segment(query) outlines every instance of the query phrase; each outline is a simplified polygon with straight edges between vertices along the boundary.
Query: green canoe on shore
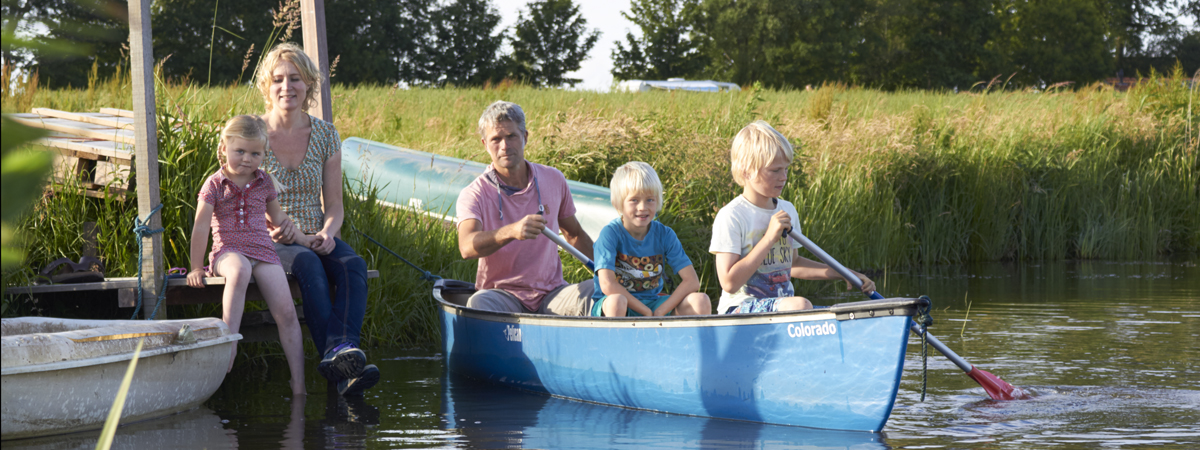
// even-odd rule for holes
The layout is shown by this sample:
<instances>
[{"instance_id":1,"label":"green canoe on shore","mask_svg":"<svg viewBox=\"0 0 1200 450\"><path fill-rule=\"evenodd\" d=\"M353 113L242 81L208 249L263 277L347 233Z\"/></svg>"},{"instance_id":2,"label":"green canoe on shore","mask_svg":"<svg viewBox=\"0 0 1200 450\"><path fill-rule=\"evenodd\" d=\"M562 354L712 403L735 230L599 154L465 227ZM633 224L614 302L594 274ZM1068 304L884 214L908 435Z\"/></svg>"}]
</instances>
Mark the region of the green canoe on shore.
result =
<instances>
[{"instance_id":1,"label":"green canoe on shore","mask_svg":"<svg viewBox=\"0 0 1200 450\"><path fill-rule=\"evenodd\" d=\"M398 147L355 137L342 141L342 166L345 177L354 185L371 186L379 189L379 199L390 206L418 211L449 221L455 220L455 206L460 191L481 175L487 166L481 163ZM618 217L617 211L611 206L608 188L567 180L577 209L576 217L586 232L595 240L604 225Z\"/></svg>"}]
</instances>

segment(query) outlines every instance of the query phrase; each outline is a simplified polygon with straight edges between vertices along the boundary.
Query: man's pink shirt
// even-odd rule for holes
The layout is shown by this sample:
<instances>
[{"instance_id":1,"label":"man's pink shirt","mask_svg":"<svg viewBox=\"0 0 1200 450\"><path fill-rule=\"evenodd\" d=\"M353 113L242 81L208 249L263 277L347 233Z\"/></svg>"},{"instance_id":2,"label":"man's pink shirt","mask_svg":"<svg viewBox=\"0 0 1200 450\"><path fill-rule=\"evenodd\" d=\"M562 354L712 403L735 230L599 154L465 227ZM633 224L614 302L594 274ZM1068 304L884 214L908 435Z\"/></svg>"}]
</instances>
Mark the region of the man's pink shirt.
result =
<instances>
[{"instance_id":1,"label":"man's pink shirt","mask_svg":"<svg viewBox=\"0 0 1200 450\"><path fill-rule=\"evenodd\" d=\"M486 180L486 173L494 170L490 165L486 172L461 191L456 204L458 222L473 219L480 220L483 231L491 231L516 222L528 215L538 213L539 189L548 229L558 233L559 219L574 216L576 209L564 175L557 169L527 161L532 176L526 188L512 195L498 193L498 188ZM476 281L477 289L502 289L514 295L531 311L537 310L545 294L566 284L556 244L547 238L540 236L531 240L518 240L511 242L492 254L479 260ZM501 204L503 209L503 219L501 219Z\"/></svg>"}]
</instances>

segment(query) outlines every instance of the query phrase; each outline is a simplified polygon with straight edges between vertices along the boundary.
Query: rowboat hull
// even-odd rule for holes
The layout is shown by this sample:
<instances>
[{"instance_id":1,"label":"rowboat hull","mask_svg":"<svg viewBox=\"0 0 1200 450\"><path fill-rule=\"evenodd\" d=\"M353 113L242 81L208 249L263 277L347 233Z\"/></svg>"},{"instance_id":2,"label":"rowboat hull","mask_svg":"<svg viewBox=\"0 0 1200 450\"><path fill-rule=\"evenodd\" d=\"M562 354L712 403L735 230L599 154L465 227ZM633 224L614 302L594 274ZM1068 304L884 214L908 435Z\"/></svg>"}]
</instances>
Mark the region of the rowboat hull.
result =
<instances>
[{"instance_id":1,"label":"rowboat hull","mask_svg":"<svg viewBox=\"0 0 1200 450\"><path fill-rule=\"evenodd\" d=\"M2 418L2 438L6 440L75 432L101 428L111 408L139 338L145 341L125 402L120 423L128 423L167 415L197 407L209 398L222 383L231 357L231 347L242 335L232 334L221 320L212 318L168 321L123 321L75 320L27 317L3 320ZM179 330L186 324L191 328L195 341L178 339Z\"/></svg>"},{"instance_id":2,"label":"rowboat hull","mask_svg":"<svg viewBox=\"0 0 1200 450\"><path fill-rule=\"evenodd\" d=\"M579 400L669 413L836 430L881 431L892 409L901 377L910 320L919 299L894 299L851 303L806 312L672 318L589 318L497 313L462 307L466 289L450 287L444 279L435 289L449 371L502 385Z\"/></svg>"}]
</instances>

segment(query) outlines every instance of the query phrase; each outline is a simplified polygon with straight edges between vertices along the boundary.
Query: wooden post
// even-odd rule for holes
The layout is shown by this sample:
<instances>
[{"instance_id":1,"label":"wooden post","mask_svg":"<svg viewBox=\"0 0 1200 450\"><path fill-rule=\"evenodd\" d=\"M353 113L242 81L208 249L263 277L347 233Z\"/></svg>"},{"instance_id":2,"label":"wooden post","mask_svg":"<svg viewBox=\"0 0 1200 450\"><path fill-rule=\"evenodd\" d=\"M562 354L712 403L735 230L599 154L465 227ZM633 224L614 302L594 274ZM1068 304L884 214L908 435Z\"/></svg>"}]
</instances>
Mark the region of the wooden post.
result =
<instances>
[{"instance_id":1,"label":"wooden post","mask_svg":"<svg viewBox=\"0 0 1200 450\"><path fill-rule=\"evenodd\" d=\"M325 80L316 92L316 102L314 110L308 112L321 119L333 123L329 77L329 62L326 37L326 30L324 0L301 0L303 45L305 52L317 65Z\"/></svg>"},{"instance_id":2,"label":"wooden post","mask_svg":"<svg viewBox=\"0 0 1200 450\"><path fill-rule=\"evenodd\" d=\"M155 102L154 63L151 36L151 0L134 0L129 2L130 47L132 68L135 153L136 186L139 218L144 220L149 216L146 225L151 229L162 228L161 214L149 214L160 203ZM155 309L159 293L166 287L162 285L163 275L162 234L158 233L143 239L142 246L143 303L142 316L148 318ZM166 320L167 314L164 308L156 318Z\"/></svg>"}]
</instances>

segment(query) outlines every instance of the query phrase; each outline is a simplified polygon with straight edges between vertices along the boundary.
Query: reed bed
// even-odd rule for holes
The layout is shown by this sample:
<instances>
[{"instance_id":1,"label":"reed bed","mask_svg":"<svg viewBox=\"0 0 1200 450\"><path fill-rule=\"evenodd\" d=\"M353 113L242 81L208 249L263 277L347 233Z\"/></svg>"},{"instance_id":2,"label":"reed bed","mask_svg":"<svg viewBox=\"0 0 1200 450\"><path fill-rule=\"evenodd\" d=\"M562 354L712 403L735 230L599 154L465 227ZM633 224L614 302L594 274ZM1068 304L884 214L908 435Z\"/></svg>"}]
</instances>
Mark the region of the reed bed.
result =
<instances>
[{"instance_id":1,"label":"reed bed","mask_svg":"<svg viewBox=\"0 0 1200 450\"><path fill-rule=\"evenodd\" d=\"M661 220L676 230L701 277L702 289L715 299L720 295L708 244L715 211L740 192L728 172L728 151L732 135L753 119L767 120L794 141L798 150L785 196L798 206L803 232L848 266L872 272L924 264L1011 260L1194 258L1200 248L1200 125L1196 87L1177 71L1120 94L1100 85L1063 91L884 92L830 84L811 91L748 88L736 93L602 93L535 89L507 83L478 89L401 89L379 86L334 86L335 121L343 138L355 136L423 151L487 162L476 132L478 113L499 98L522 104L529 118L528 159L555 166L572 179L606 186L613 169L630 160L644 160L657 168L667 189ZM216 125L231 115L263 111L262 97L248 86L207 88L159 82L160 153L166 261L171 265L185 265L196 191L204 177L215 170ZM61 256L76 257L81 244L78 231L84 220L100 223L101 248L112 276L136 273L136 249L130 229L137 210L132 202L88 199L70 195L48 195L20 228L27 239L31 268ZM476 263L459 258L454 227L412 212L388 209L375 202L375 187L347 184L347 221L423 268L444 277L472 280ZM370 342L420 345L435 342L438 330L427 284L415 271L346 227L345 238L385 276L371 282L370 308L364 332ZM5 111L32 105L80 112L129 105L127 78L117 77L80 90L18 90L21 101L5 99ZM818 295L841 288L838 283L798 283L799 292ZM4 274L7 285L27 283L33 269ZM581 266L570 262L566 275L571 282L588 278ZM196 308L178 314L206 313ZM171 118L184 125L172 129Z\"/></svg>"}]
</instances>

